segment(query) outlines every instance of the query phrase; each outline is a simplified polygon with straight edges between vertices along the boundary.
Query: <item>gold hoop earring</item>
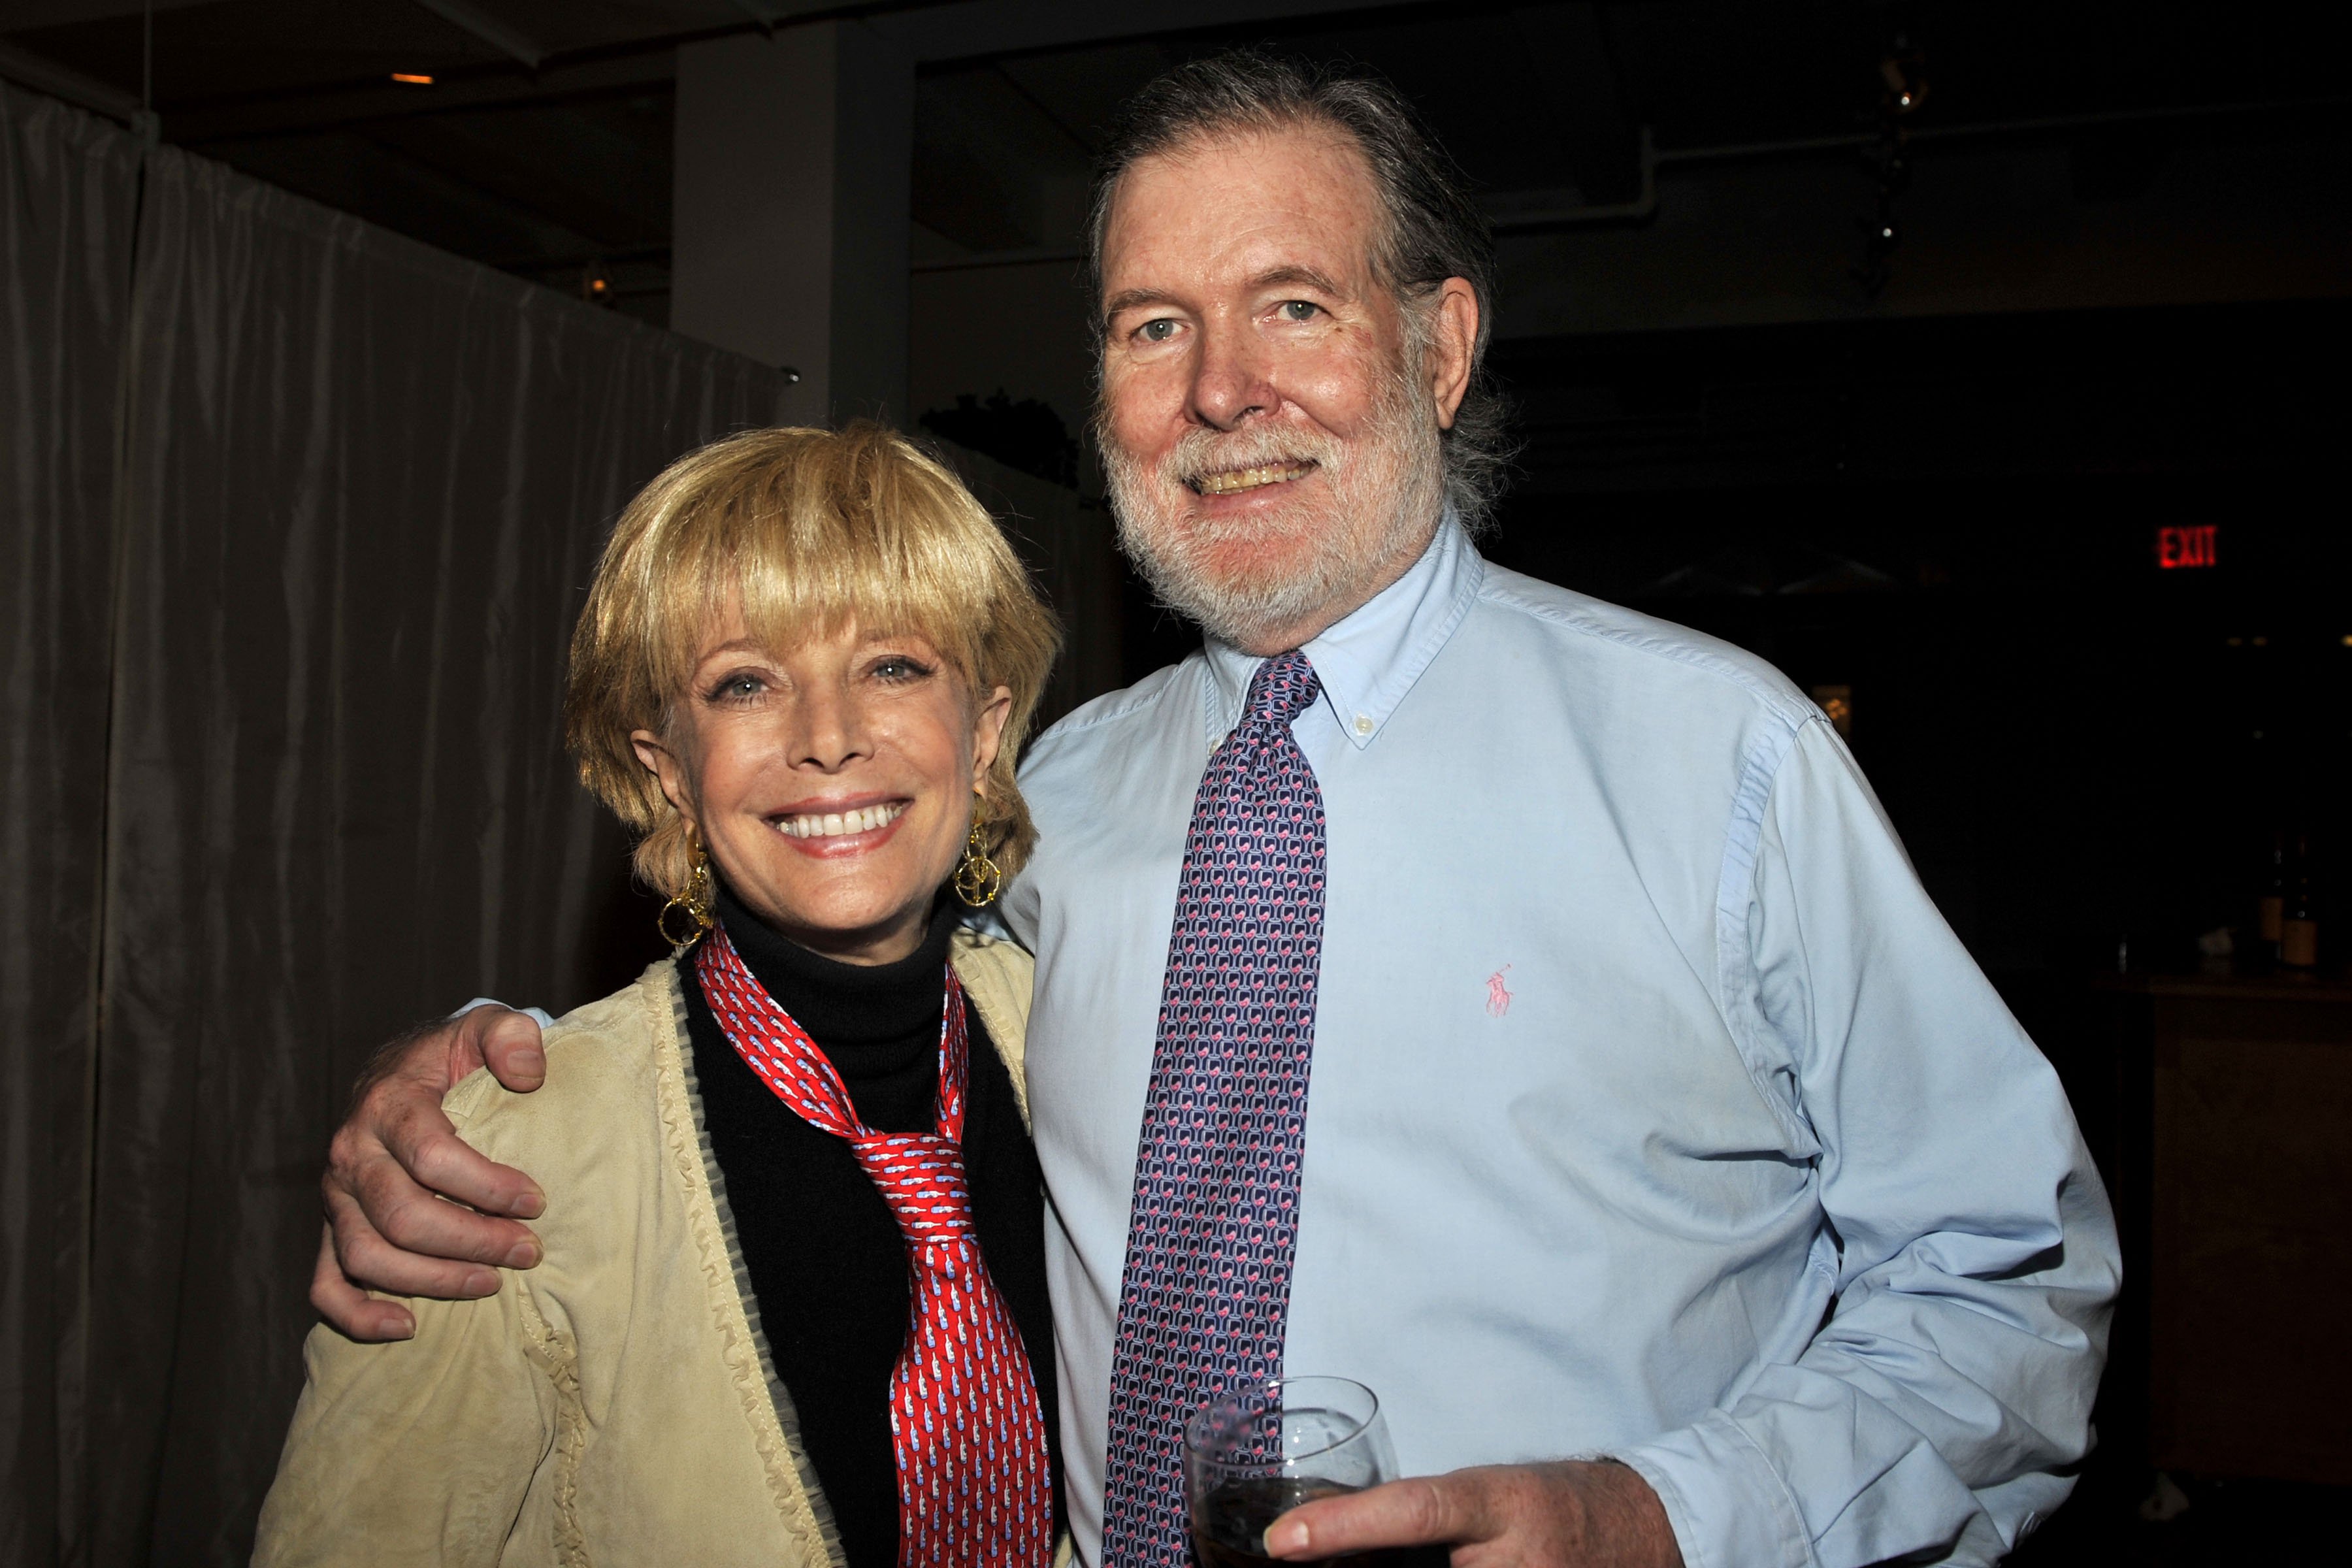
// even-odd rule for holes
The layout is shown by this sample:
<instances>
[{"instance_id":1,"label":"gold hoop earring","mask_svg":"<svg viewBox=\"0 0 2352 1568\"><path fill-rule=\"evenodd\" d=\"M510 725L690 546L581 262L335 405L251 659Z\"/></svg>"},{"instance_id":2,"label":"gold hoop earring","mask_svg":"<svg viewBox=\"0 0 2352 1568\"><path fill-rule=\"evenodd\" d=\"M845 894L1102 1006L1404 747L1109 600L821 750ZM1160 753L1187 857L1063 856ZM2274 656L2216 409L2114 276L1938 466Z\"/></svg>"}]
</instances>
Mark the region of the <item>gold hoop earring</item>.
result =
<instances>
[{"instance_id":1,"label":"gold hoop earring","mask_svg":"<svg viewBox=\"0 0 2352 1568\"><path fill-rule=\"evenodd\" d=\"M1003 883L1003 871L988 855L983 834L984 803L976 803L971 828L963 858L955 871L951 885L960 900L969 907L981 909L996 900Z\"/></svg>"},{"instance_id":2,"label":"gold hoop earring","mask_svg":"<svg viewBox=\"0 0 2352 1568\"><path fill-rule=\"evenodd\" d=\"M715 923L710 868L708 853L691 828L687 831L692 859L687 884L665 904L656 920L658 933L676 950L682 950L708 933ZM692 929L682 937L670 931L672 911L680 910L692 923Z\"/></svg>"}]
</instances>

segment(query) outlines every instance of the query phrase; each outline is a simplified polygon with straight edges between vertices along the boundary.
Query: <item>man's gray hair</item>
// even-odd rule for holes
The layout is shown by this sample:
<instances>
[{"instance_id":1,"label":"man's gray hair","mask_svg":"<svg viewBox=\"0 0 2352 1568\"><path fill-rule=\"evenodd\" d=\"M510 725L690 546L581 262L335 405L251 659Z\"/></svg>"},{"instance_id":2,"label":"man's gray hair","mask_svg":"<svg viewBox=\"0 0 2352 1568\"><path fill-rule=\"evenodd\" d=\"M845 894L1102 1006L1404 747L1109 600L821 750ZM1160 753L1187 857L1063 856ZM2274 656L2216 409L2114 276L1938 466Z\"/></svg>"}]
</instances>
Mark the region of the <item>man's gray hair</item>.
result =
<instances>
[{"instance_id":1,"label":"man's gray hair","mask_svg":"<svg viewBox=\"0 0 2352 1568\"><path fill-rule=\"evenodd\" d=\"M1088 268L1094 306L1089 313L1098 347L1104 331L1102 249L1113 196L1121 175L1140 160L1226 135L1321 124L1349 137L1367 160L1387 221L1372 258L1376 277L1400 298L1416 350L1425 350L1433 318L1421 308L1448 278L1462 278L1473 286L1480 310L1467 390L1442 442L1445 497L1473 533L1487 522L1511 458L1507 405L1486 374L1485 361L1492 329L1496 267L1489 224L1465 190L1465 178L1397 89L1376 78L1304 66L1246 48L1179 65L1151 81L1121 108L1097 161L1088 225Z\"/></svg>"}]
</instances>

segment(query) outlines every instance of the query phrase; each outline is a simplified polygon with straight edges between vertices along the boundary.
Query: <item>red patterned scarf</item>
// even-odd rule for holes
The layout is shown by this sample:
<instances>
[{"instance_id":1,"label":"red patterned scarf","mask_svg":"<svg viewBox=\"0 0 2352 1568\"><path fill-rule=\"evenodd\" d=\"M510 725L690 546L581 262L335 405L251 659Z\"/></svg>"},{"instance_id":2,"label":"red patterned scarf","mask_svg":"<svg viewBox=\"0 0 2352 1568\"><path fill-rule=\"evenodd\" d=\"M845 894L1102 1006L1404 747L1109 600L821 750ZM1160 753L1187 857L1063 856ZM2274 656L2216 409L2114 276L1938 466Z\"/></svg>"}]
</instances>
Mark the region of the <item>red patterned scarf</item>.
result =
<instances>
[{"instance_id":1,"label":"red patterned scarf","mask_svg":"<svg viewBox=\"0 0 2352 1568\"><path fill-rule=\"evenodd\" d=\"M898 1220L909 1255L912 1302L908 1331L890 1381L891 1418L900 1502L899 1568L1046 1568L1053 1553L1053 1516L1045 1431L1030 1365L1010 1313L988 1273L973 1232L961 1141L970 1068L962 991L950 966L946 974L935 1134L885 1134L864 1126L833 1063L750 972L722 928L705 940L695 960L703 993L730 1044L783 1103L813 1126L846 1141Z\"/></svg>"}]
</instances>

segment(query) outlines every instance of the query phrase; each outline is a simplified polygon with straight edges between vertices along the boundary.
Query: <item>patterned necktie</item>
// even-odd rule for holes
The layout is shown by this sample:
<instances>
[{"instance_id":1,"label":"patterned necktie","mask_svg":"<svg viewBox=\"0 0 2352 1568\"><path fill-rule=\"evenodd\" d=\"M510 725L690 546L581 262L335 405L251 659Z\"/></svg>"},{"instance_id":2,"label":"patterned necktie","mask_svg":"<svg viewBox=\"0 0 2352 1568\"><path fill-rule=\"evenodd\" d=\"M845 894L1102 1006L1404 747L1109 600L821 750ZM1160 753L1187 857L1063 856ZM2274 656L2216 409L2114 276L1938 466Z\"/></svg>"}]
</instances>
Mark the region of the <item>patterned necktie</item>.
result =
<instances>
[{"instance_id":1,"label":"patterned necktie","mask_svg":"<svg viewBox=\"0 0 2352 1568\"><path fill-rule=\"evenodd\" d=\"M1053 1554L1053 1511L1045 1431L1029 1362L1011 1315L989 1275L974 1237L961 1143L968 1076L968 1046L962 993L951 968L947 973L935 1134L879 1134L864 1126L834 1065L750 972L722 928L712 931L695 959L703 992L730 1044L783 1103L814 1128L845 1139L894 1214L908 1249L912 1301L909 1328L889 1383L890 1410L900 1502L899 1568L1045 1568Z\"/></svg>"},{"instance_id":2,"label":"patterned necktie","mask_svg":"<svg viewBox=\"0 0 2352 1568\"><path fill-rule=\"evenodd\" d=\"M1113 1358L1103 1557L1114 1568L1181 1568L1191 1562L1183 1496L1181 1429L1194 1410L1227 1387L1280 1375L1294 1253L1322 928L1326 850L1323 797L1290 724L1315 700L1320 682L1304 655L1295 649L1266 661L1252 679L1241 722L1212 756L1197 794L1185 849L1139 1149Z\"/></svg>"}]
</instances>

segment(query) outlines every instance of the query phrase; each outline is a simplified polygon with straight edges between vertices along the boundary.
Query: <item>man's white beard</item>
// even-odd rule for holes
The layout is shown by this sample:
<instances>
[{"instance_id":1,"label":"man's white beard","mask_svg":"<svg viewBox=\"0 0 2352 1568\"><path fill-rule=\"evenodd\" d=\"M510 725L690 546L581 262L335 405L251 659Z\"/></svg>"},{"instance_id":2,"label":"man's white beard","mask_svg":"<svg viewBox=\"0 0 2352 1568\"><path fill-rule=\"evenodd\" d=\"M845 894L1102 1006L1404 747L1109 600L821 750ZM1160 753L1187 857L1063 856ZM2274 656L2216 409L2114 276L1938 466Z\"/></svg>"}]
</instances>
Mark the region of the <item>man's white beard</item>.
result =
<instances>
[{"instance_id":1,"label":"man's white beard","mask_svg":"<svg viewBox=\"0 0 2352 1568\"><path fill-rule=\"evenodd\" d=\"M1270 652L1268 638L1318 618L1334 622L1384 586L1399 554L1427 538L1443 505L1443 452L1433 398L1421 378L1401 368L1382 386L1363 435L1345 444L1325 432L1254 422L1238 431L1191 428L1155 468L1148 468L1117 444L1107 418L1097 418L1097 436L1121 544L1162 602L1199 622L1209 634L1236 646ZM1317 462L1321 489L1275 513L1223 520L1195 514L1200 497L1184 482L1190 477L1297 460ZM1279 571L1220 568L1219 547L1247 542L1262 547L1247 555L1276 555Z\"/></svg>"}]
</instances>

